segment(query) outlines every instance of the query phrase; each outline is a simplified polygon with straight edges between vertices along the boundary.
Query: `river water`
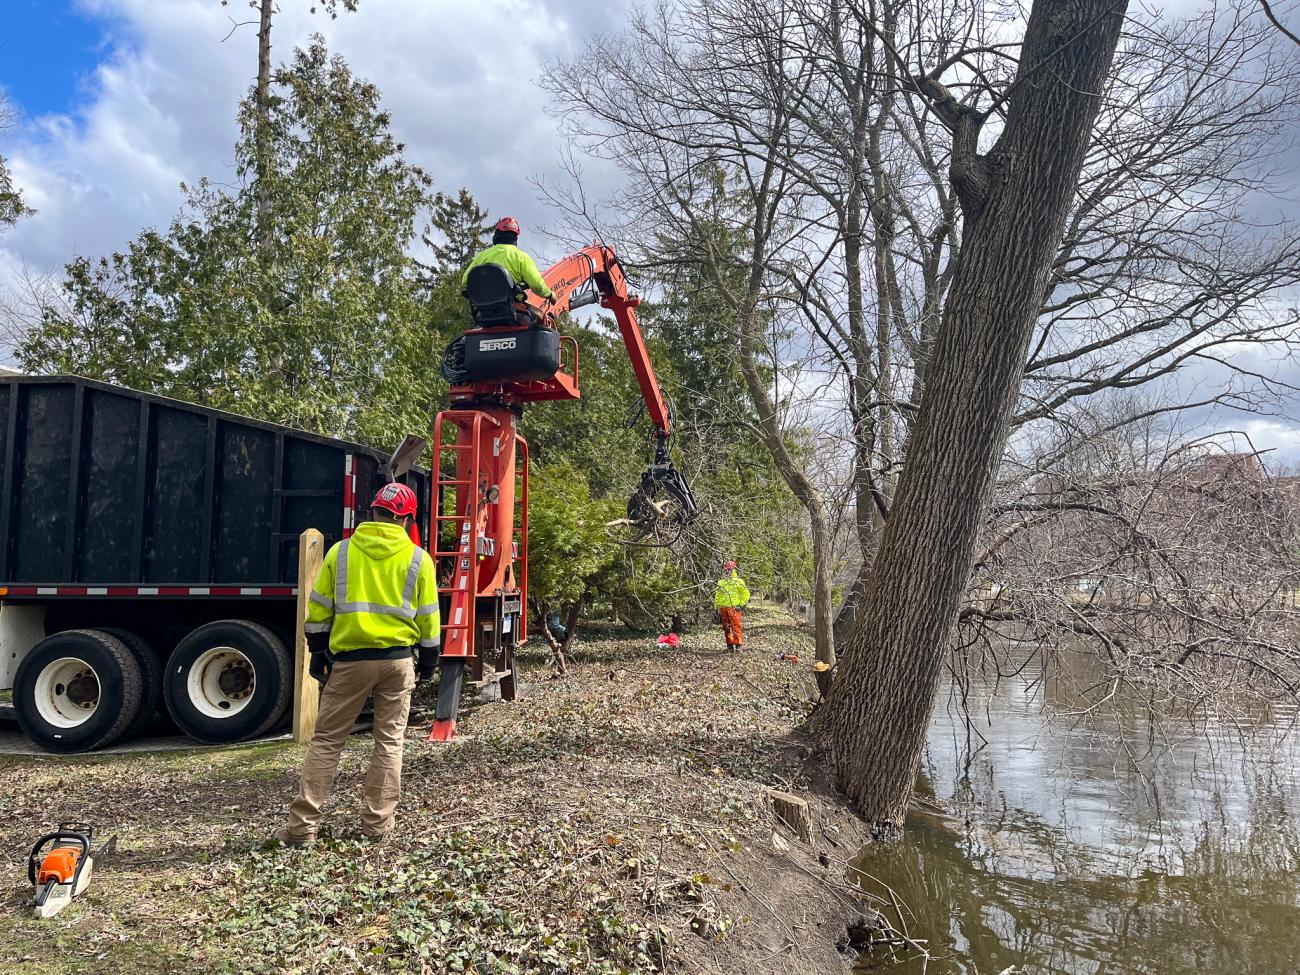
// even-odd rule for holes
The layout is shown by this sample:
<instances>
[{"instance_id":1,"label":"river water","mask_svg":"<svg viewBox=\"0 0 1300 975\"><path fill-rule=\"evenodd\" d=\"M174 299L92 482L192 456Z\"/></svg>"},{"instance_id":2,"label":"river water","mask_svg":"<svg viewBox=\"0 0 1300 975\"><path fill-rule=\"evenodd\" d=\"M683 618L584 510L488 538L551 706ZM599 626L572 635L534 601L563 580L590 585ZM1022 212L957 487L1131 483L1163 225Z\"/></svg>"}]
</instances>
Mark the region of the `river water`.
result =
<instances>
[{"instance_id":1,"label":"river water","mask_svg":"<svg viewBox=\"0 0 1300 975\"><path fill-rule=\"evenodd\" d=\"M857 971L898 975L1000 975L1005 972L1081 975L1289 975L1300 972L1300 745L1300 736L1283 735L1296 713L1258 708L1247 729L1229 720L1152 721L1141 707L1108 708L1083 716L1066 683L1029 671L1016 677L974 683L969 694L974 723L969 742L961 709L945 690L930 729L919 791L946 805L948 815L916 813L901 843L866 850L859 862L865 890L901 901L908 936L928 941L929 959L916 952L896 957L881 949L860 959Z\"/></svg>"}]
</instances>

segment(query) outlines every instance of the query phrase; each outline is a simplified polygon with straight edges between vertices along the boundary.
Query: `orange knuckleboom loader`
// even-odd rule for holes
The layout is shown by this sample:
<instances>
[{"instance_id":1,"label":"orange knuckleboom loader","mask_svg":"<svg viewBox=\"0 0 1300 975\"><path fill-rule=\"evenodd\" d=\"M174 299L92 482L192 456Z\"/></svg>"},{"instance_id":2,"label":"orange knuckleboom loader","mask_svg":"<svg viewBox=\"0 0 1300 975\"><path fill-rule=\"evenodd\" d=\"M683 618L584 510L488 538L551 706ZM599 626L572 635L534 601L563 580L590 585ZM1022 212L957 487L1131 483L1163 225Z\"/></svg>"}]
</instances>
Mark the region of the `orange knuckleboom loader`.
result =
<instances>
[{"instance_id":1,"label":"orange knuckleboom loader","mask_svg":"<svg viewBox=\"0 0 1300 975\"><path fill-rule=\"evenodd\" d=\"M672 462L669 447L673 424L672 409L658 382L635 313L641 299L630 293L623 269L612 248L597 242L549 267L543 277L553 296L544 300L523 290L504 266L488 263L471 268L464 288L476 325L452 341L443 354L441 372L450 384L450 408L438 414L433 431L434 506L428 546L437 561L443 601L439 691L430 741L450 741L455 737L457 709L467 669L476 686L497 683L504 701L517 697L513 651L526 639L528 444L516 429L526 404L580 399L579 351L576 339L556 331L560 315L593 304L613 313L656 436L655 456L628 502L627 515L606 527L627 533L623 545L670 545L699 512L688 482Z\"/></svg>"}]
</instances>

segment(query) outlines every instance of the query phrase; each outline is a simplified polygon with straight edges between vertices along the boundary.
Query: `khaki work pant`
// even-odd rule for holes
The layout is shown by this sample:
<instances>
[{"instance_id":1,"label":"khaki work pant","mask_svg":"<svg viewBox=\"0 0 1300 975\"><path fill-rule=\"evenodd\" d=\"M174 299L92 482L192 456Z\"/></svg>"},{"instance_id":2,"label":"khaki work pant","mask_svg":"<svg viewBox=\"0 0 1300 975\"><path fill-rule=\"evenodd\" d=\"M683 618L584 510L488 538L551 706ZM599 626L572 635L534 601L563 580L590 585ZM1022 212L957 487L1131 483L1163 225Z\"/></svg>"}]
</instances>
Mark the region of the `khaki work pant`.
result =
<instances>
[{"instance_id":1,"label":"khaki work pant","mask_svg":"<svg viewBox=\"0 0 1300 975\"><path fill-rule=\"evenodd\" d=\"M719 612L726 642L729 647L737 647L743 645L742 614L740 609L735 607L720 607Z\"/></svg>"},{"instance_id":2,"label":"khaki work pant","mask_svg":"<svg viewBox=\"0 0 1300 975\"><path fill-rule=\"evenodd\" d=\"M373 727L374 749L364 784L362 804L362 831L369 836L380 836L391 830L400 793L404 738L415 681L414 662L409 658L395 660L335 661L321 697L315 732L310 742L302 770L299 795L290 808L288 833L299 840L315 836L322 818L322 808L332 789L342 751L368 696L373 697L374 723Z\"/></svg>"}]
</instances>

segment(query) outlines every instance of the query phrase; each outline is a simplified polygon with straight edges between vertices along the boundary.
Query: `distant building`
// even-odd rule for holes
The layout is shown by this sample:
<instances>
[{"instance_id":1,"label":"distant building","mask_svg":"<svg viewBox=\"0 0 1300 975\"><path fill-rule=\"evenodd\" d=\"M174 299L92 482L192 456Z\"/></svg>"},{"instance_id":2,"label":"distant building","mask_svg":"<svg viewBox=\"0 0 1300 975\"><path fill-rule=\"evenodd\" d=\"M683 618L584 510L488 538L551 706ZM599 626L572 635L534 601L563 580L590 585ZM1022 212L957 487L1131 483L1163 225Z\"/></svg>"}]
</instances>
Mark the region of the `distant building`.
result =
<instances>
[{"instance_id":1,"label":"distant building","mask_svg":"<svg viewBox=\"0 0 1300 975\"><path fill-rule=\"evenodd\" d=\"M21 375L22 373L18 370L0 363L0 376L6 376Z\"/></svg>"}]
</instances>

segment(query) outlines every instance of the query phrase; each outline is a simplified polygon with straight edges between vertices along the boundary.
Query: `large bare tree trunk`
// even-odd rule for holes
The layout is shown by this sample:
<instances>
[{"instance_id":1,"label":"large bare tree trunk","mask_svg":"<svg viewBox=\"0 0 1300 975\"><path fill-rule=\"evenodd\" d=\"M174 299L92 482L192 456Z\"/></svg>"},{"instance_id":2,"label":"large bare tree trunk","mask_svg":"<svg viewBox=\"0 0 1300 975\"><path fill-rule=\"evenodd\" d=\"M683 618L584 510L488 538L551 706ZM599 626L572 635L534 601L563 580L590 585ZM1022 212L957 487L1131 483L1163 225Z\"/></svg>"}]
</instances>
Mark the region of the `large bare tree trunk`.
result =
<instances>
[{"instance_id":1,"label":"large bare tree trunk","mask_svg":"<svg viewBox=\"0 0 1300 975\"><path fill-rule=\"evenodd\" d=\"M1030 340L1079 175L1128 0L1036 0L1029 15L1017 78L1007 98L1008 115L1004 131L986 155L977 154L979 130L984 117L959 104L933 77L918 82L955 133L951 177L965 216L960 264L939 328L904 471L865 592L860 623L844 653L837 678L814 726L841 787L883 834L900 828L913 787L942 669L1019 388Z\"/></svg>"},{"instance_id":2,"label":"large bare tree trunk","mask_svg":"<svg viewBox=\"0 0 1300 975\"><path fill-rule=\"evenodd\" d=\"M271 206L269 181L270 153L269 113L271 70L271 31L274 0L261 0L258 34L258 69L255 90L255 100L257 115L255 134L256 144L255 149L259 242L263 248L269 250L272 245Z\"/></svg>"},{"instance_id":3,"label":"large bare tree trunk","mask_svg":"<svg viewBox=\"0 0 1300 975\"><path fill-rule=\"evenodd\" d=\"M864 413L871 420L855 424L854 499L861 565L835 617L833 637L837 647L845 645L850 639L860 611L870 571L885 518L881 506L892 503L894 435L892 356L892 310L895 305L892 262L896 239L891 191L884 177L885 167L879 142L891 95L887 94L868 135L866 157L873 180L872 194L874 279L876 292L875 361L871 369L874 382L855 387L855 415ZM844 247L851 285L860 273L860 257L847 238ZM872 465L877 457L882 472L878 483ZM853 288L849 290L849 319L853 318ZM867 406L868 397L883 406ZM856 375L861 377L865 368L861 362ZM858 288L859 309L863 298Z\"/></svg>"}]
</instances>

